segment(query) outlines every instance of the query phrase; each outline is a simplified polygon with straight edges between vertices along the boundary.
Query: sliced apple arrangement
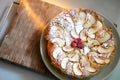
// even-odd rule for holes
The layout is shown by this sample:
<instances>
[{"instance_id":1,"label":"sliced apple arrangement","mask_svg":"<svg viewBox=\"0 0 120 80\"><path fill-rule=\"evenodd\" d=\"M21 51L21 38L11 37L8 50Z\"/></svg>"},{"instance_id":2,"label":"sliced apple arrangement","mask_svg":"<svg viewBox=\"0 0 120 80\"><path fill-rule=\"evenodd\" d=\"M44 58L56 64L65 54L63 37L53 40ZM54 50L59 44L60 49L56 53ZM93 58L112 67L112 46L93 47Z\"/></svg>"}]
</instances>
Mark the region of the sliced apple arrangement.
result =
<instances>
[{"instance_id":1,"label":"sliced apple arrangement","mask_svg":"<svg viewBox=\"0 0 120 80\"><path fill-rule=\"evenodd\" d=\"M94 75L98 72L106 65L110 63L116 50L115 38L114 37L111 29L108 29L105 25L102 18L96 13L92 11L85 9L73 9L69 10L65 10L54 19L50 22L49 27L48 26L49 30L47 36L47 40L54 45L54 49L51 49L53 47L49 47L49 54L51 54L50 57L53 64L54 66L58 65L56 66L64 73L72 76L75 77L81 78ZM50 50L52 50L51 52Z\"/></svg>"}]
</instances>

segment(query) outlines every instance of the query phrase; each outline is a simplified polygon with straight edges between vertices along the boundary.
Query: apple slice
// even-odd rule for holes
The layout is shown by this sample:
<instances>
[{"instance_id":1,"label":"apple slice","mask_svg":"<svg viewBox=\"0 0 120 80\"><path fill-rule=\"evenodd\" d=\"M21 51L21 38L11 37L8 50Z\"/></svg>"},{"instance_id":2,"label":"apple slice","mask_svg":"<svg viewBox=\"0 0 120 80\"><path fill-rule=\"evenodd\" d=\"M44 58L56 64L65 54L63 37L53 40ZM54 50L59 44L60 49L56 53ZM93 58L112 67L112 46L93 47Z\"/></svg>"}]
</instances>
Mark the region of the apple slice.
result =
<instances>
[{"instance_id":1,"label":"apple slice","mask_svg":"<svg viewBox=\"0 0 120 80\"><path fill-rule=\"evenodd\" d=\"M90 40L89 42L88 40L87 46L91 48L91 47L101 44L96 40Z\"/></svg>"},{"instance_id":2,"label":"apple slice","mask_svg":"<svg viewBox=\"0 0 120 80\"><path fill-rule=\"evenodd\" d=\"M61 67L64 69L66 69L67 64L69 59L67 57L65 58L61 61Z\"/></svg>"},{"instance_id":3,"label":"apple slice","mask_svg":"<svg viewBox=\"0 0 120 80\"><path fill-rule=\"evenodd\" d=\"M83 25L85 20L86 14L84 12L80 12L78 16L78 18L75 28L76 33L79 34L83 29Z\"/></svg>"},{"instance_id":4,"label":"apple slice","mask_svg":"<svg viewBox=\"0 0 120 80\"><path fill-rule=\"evenodd\" d=\"M60 38L55 38L51 40L52 43L56 43L61 47L65 45L65 41Z\"/></svg>"},{"instance_id":5,"label":"apple slice","mask_svg":"<svg viewBox=\"0 0 120 80\"><path fill-rule=\"evenodd\" d=\"M86 45L83 50L84 50L84 55L87 55L90 51L90 50Z\"/></svg>"},{"instance_id":6,"label":"apple slice","mask_svg":"<svg viewBox=\"0 0 120 80\"><path fill-rule=\"evenodd\" d=\"M95 25L95 27L89 29L88 31L93 34L94 33L95 33L100 30L102 29L102 23L99 21L97 21Z\"/></svg>"},{"instance_id":7,"label":"apple slice","mask_svg":"<svg viewBox=\"0 0 120 80\"><path fill-rule=\"evenodd\" d=\"M57 58L60 52L61 54L62 50L60 47L58 47L54 49L53 54L53 56L56 60Z\"/></svg>"},{"instance_id":8,"label":"apple slice","mask_svg":"<svg viewBox=\"0 0 120 80\"><path fill-rule=\"evenodd\" d=\"M72 16L65 16L65 19L71 24L72 28L74 27L74 23L71 17Z\"/></svg>"},{"instance_id":9,"label":"apple slice","mask_svg":"<svg viewBox=\"0 0 120 80\"><path fill-rule=\"evenodd\" d=\"M104 36L103 36L99 38L98 39L99 42L102 43L103 43L111 38L111 36L108 32L104 32Z\"/></svg>"},{"instance_id":10,"label":"apple slice","mask_svg":"<svg viewBox=\"0 0 120 80\"><path fill-rule=\"evenodd\" d=\"M76 54L71 58L69 58L69 60L75 62L79 62L80 57L78 56L80 55Z\"/></svg>"},{"instance_id":11,"label":"apple slice","mask_svg":"<svg viewBox=\"0 0 120 80\"><path fill-rule=\"evenodd\" d=\"M71 32L71 36L74 38L78 38L80 36L76 34L75 29L72 29Z\"/></svg>"},{"instance_id":12,"label":"apple slice","mask_svg":"<svg viewBox=\"0 0 120 80\"><path fill-rule=\"evenodd\" d=\"M80 10L78 18L78 22L81 21L79 22L84 22L86 17L86 13L81 11Z\"/></svg>"},{"instance_id":13,"label":"apple slice","mask_svg":"<svg viewBox=\"0 0 120 80\"><path fill-rule=\"evenodd\" d=\"M98 57L98 53L96 52L89 52L89 56L91 56Z\"/></svg>"},{"instance_id":14,"label":"apple slice","mask_svg":"<svg viewBox=\"0 0 120 80\"><path fill-rule=\"evenodd\" d=\"M94 72L97 71L93 68L89 66L85 66L85 69L90 72Z\"/></svg>"},{"instance_id":15,"label":"apple slice","mask_svg":"<svg viewBox=\"0 0 120 80\"><path fill-rule=\"evenodd\" d=\"M75 30L77 34L78 36L79 34L83 29L83 28L82 24L77 25L75 26Z\"/></svg>"},{"instance_id":16,"label":"apple slice","mask_svg":"<svg viewBox=\"0 0 120 80\"><path fill-rule=\"evenodd\" d=\"M72 67L73 69L73 63L72 62L68 62L67 65L67 74L71 74L73 70Z\"/></svg>"},{"instance_id":17,"label":"apple slice","mask_svg":"<svg viewBox=\"0 0 120 80\"><path fill-rule=\"evenodd\" d=\"M63 49L63 51L68 52L70 52L74 50L75 49L69 46L64 46Z\"/></svg>"},{"instance_id":18,"label":"apple slice","mask_svg":"<svg viewBox=\"0 0 120 80\"><path fill-rule=\"evenodd\" d=\"M110 59L105 59L105 63L107 64L110 63Z\"/></svg>"},{"instance_id":19,"label":"apple slice","mask_svg":"<svg viewBox=\"0 0 120 80\"><path fill-rule=\"evenodd\" d=\"M87 39L86 33L86 29L82 30L80 33L80 37L82 41L86 41Z\"/></svg>"},{"instance_id":20,"label":"apple slice","mask_svg":"<svg viewBox=\"0 0 120 80\"><path fill-rule=\"evenodd\" d=\"M95 16L93 16L89 13L87 13L86 20L84 24L84 27L87 28L91 27L96 21L94 17Z\"/></svg>"},{"instance_id":21,"label":"apple slice","mask_svg":"<svg viewBox=\"0 0 120 80\"><path fill-rule=\"evenodd\" d=\"M95 34L88 31L86 31L87 36L91 38L95 38Z\"/></svg>"},{"instance_id":22,"label":"apple slice","mask_svg":"<svg viewBox=\"0 0 120 80\"><path fill-rule=\"evenodd\" d=\"M98 52L101 53L110 53L114 51L115 47L116 46L110 46L107 48L105 48L101 46L98 47Z\"/></svg>"},{"instance_id":23,"label":"apple slice","mask_svg":"<svg viewBox=\"0 0 120 80\"><path fill-rule=\"evenodd\" d=\"M101 64L105 63L103 62L105 61L97 57L93 56L94 60L98 63Z\"/></svg>"},{"instance_id":24,"label":"apple slice","mask_svg":"<svg viewBox=\"0 0 120 80\"><path fill-rule=\"evenodd\" d=\"M83 74L82 73L80 69L79 68L79 63L74 63L73 66L73 70L74 74L79 76Z\"/></svg>"}]
</instances>

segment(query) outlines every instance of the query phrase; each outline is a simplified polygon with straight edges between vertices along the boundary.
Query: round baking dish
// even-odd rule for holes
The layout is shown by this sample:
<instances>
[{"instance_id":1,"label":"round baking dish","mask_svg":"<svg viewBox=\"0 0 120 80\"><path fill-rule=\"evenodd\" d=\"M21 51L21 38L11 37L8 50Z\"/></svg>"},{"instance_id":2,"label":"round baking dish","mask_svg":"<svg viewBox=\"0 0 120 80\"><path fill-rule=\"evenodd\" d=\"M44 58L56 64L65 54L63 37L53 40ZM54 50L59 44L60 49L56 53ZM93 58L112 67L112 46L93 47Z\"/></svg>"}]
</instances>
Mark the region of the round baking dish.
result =
<instances>
[{"instance_id":1,"label":"round baking dish","mask_svg":"<svg viewBox=\"0 0 120 80\"><path fill-rule=\"evenodd\" d=\"M98 73L94 76L92 77L85 78L85 80L103 80L107 78L111 75L112 71L114 70L118 63L119 61L120 55L119 51L120 53L120 48L119 50L120 46L120 41L119 43L120 39L118 33L116 29L116 26L112 23L114 22L110 21L111 20L107 18L102 15L101 14L102 18L103 16L104 22L107 28L111 28L116 39L117 47L117 49L113 62L109 65L103 69ZM47 53L47 40L45 38L45 31L46 27L42 33L40 41L40 51L42 59L44 63L50 72L55 76L61 80L78 80L76 79L78 78L74 78L64 74L60 71L58 70L53 66L52 65L49 57ZM77 79L79 80L83 80L84 79Z\"/></svg>"}]
</instances>

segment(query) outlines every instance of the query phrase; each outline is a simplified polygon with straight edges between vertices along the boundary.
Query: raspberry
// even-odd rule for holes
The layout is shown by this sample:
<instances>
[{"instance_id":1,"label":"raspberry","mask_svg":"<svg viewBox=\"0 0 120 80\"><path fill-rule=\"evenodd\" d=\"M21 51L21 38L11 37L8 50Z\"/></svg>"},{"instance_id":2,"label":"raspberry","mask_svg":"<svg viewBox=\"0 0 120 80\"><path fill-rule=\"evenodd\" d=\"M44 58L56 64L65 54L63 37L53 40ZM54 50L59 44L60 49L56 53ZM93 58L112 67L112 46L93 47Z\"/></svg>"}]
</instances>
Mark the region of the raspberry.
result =
<instances>
[{"instance_id":1,"label":"raspberry","mask_svg":"<svg viewBox=\"0 0 120 80\"><path fill-rule=\"evenodd\" d=\"M84 46L83 44L79 43L77 45L78 48L82 49Z\"/></svg>"},{"instance_id":2,"label":"raspberry","mask_svg":"<svg viewBox=\"0 0 120 80\"><path fill-rule=\"evenodd\" d=\"M74 41L71 42L71 47L75 48L76 47L80 48L81 50L84 46L82 43L81 39L79 38L75 38Z\"/></svg>"},{"instance_id":3,"label":"raspberry","mask_svg":"<svg viewBox=\"0 0 120 80\"><path fill-rule=\"evenodd\" d=\"M81 40L80 38L79 38L77 38L73 40L77 43L82 41Z\"/></svg>"},{"instance_id":4,"label":"raspberry","mask_svg":"<svg viewBox=\"0 0 120 80\"><path fill-rule=\"evenodd\" d=\"M71 47L75 48L76 46L77 48L77 43L73 41L71 44Z\"/></svg>"}]
</instances>

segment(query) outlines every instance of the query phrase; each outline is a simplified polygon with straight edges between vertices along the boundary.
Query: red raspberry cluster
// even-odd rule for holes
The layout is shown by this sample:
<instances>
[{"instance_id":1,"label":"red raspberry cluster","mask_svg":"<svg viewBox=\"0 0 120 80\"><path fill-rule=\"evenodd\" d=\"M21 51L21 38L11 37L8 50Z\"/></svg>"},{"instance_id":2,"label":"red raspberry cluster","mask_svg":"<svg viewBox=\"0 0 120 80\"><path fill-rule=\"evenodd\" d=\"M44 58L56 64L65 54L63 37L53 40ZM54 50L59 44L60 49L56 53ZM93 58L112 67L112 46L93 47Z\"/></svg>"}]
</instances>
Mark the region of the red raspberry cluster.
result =
<instances>
[{"instance_id":1,"label":"red raspberry cluster","mask_svg":"<svg viewBox=\"0 0 120 80\"><path fill-rule=\"evenodd\" d=\"M84 48L84 46L81 39L79 38L75 38L74 41L71 42L71 47L76 48L76 47L82 49Z\"/></svg>"}]
</instances>

